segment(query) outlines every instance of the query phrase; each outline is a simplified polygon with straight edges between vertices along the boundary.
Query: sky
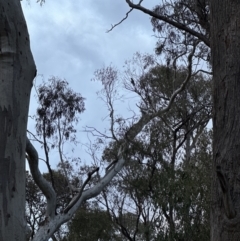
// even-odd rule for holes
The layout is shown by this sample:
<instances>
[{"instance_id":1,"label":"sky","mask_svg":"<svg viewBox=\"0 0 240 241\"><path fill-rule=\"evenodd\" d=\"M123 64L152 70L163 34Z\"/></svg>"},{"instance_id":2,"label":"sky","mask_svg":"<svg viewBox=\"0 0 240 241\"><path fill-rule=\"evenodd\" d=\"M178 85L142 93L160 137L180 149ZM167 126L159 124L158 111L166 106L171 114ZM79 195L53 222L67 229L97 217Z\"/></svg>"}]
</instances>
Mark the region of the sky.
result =
<instances>
[{"instance_id":1,"label":"sky","mask_svg":"<svg viewBox=\"0 0 240 241\"><path fill-rule=\"evenodd\" d=\"M54 1L48 0L41 6L33 0L29 1L25 0L21 2L28 27L30 38L32 52L36 63L38 76L35 81L37 85L41 84L42 79L46 80L52 76L56 76L60 78L65 79L69 82L69 86L75 91L80 93L85 99L85 112L81 115L81 119L78 125L78 140L83 143L88 142L86 134L82 132L84 126L93 126L102 131L107 125L105 118L107 112L103 102L99 101L96 94L101 88L100 83L92 81L94 71L110 64L111 64L121 69L125 60L130 59L136 51L143 53L153 53L156 41L150 21L150 17L136 10L132 11L127 20L125 21L108 33L106 31L110 29L112 25L118 23L126 14L129 8L124 0L62 0ZM85 162L90 162L89 157L86 153L83 145L76 147L74 156L78 156ZM34 96L34 91L32 91L31 103L29 113L31 116L35 113L37 106ZM154 7L157 1L152 0L146 0L141 4L150 9ZM34 122L29 118L28 129L34 132ZM52 153L54 161L51 163L54 169L56 162L54 153ZM42 171L46 171L45 165L40 165Z\"/></svg>"}]
</instances>

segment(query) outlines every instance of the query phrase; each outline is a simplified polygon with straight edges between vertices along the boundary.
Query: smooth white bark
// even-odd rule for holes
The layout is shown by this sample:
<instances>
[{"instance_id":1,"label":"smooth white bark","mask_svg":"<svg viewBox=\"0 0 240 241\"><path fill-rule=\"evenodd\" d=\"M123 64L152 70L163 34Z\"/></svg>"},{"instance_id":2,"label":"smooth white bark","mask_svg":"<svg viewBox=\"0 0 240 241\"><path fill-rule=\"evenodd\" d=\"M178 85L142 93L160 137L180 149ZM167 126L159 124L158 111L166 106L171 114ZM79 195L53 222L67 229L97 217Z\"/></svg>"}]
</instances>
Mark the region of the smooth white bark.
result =
<instances>
[{"instance_id":1,"label":"smooth white bark","mask_svg":"<svg viewBox=\"0 0 240 241\"><path fill-rule=\"evenodd\" d=\"M31 53L28 33L25 20L23 14L19 0L0 0L0 241L4 241L9 240L13 241L17 240L22 241L26 239L25 204L25 145L26 131L28 115L29 101L32 82L35 76L36 70L33 58Z\"/></svg>"}]
</instances>

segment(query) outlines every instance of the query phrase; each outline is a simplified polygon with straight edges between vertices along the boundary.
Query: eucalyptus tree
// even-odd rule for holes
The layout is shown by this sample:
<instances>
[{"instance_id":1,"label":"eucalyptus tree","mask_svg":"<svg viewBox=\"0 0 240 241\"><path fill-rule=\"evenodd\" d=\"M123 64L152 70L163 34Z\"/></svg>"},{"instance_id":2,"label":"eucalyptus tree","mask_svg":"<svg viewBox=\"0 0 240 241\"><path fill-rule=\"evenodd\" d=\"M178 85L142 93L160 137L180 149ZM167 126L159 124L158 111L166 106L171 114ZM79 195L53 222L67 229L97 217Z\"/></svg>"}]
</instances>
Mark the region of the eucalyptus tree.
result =
<instances>
[{"instance_id":1,"label":"eucalyptus tree","mask_svg":"<svg viewBox=\"0 0 240 241\"><path fill-rule=\"evenodd\" d=\"M186 85L184 90L178 95L170 110L159 117L154 118L144 126L142 130L134 140L129 140L129 148L126 155L127 162L124 167L104 191L96 199L105 206L112 220L116 225L124 240L205 240L209 239L210 194L211 150L211 135L205 128L212 116L211 93L211 79L205 78L201 73L191 77L191 81ZM180 85L182 80L187 74L183 67L176 71L172 68L155 64L144 75L137 79L135 74L127 71L128 78L124 83L125 88L139 96L139 101L135 105L139 107L140 112L153 111L157 108L163 108L171 97L172 90ZM116 151L122 139L111 142L104 152L102 159L108 163L112 163L116 158ZM129 122L134 121L117 116L114 120L121 126L114 129L114 136L123 138ZM134 63L146 57L136 54L133 59ZM115 118L112 113L111 118ZM110 92L107 96L111 96Z\"/></svg>"},{"instance_id":2,"label":"eucalyptus tree","mask_svg":"<svg viewBox=\"0 0 240 241\"><path fill-rule=\"evenodd\" d=\"M1 189L0 194L0 208L1 212L0 217L0 240L25 240L26 229L25 212L25 161L26 133L30 93L34 77L36 76L36 68L30 48L30 44L28 32L21 6L20 1L12 0L7 1L0 1L0 41L1 45L0 64L1 79L0 94L0 131L1 135L0 146L0 161L1 165L0 182Z\"/></svg>"},{"instance_id":3,"label":"eucalyptus tree","mask_svg":"<svg viewBox=\"0 0 240 241\"><path fill-rule=\"evenodd\" d=\"M138 150L132 151L132 155L123 169L114 179L108 187L96 199L105 206L111 218L112 223L116 225L117 229L121 234L123 240L186 240L193 241L209 240L210 236L210 196L211 150L211 135L205 130L196 142L196 146L192 150L191 157L186 162L186 155L178 159L178 165L175 165L174 169L170 166L167 159L164 159L166 165L161 165L163 161L161 161L156 157L162 155L156 149L154 153L148 153L145 148L144 151ZM145 162L140 163L135 160L136 156L143 157Z\"/></svg>"},{"instance_id":4,"label":"eucalyptus tree","mask_svg":"<svg viewBox=\"0 0 240 241\"><path fill-rule=\"evenodd\" d=\"M152 22L154 29L159 36L159 40L156 49L158 53L164 53L168 62L174 64L175 56L180 56L185 53L185 43L192 44L190 43L197 40L200 42L198 46L198 58L207 62L213 74L213 149L212 190L211 227L211 240L238 240L240 236L239 232L240 220L239 215L240 200L239 196L238 171L240 164L239 156L240 156L238 132L239 134L239 96L238 91L240 83L239 77L239 45L240 31L238 27L240 19L239 16L240 7L238 1L196 0L182 0L170 1L166 0L162 1L151 9L144 7L144 1L141 0L136 3L130 0L125 0L130 8L127 17L132 10L137 10L152 17ZM113 26L114 27L122 22L122 21Z\"/></svg>"},{"instance_id":5,"label":"eucalyptus tree","mask_svg":"<svg viewBox=\"0 0 240 241\"><path fill-rule=\"evenodd\" d=\"M108 240L116 241L120 241L117 236L116 229L111 221L107 212L101 208L98 204L93 202L94 203L84 203L81 207L77 212L73 219L69 222L68 227L69 227L69 231L66 237L67 241L83 240L88 241L96 240L103 241L110 241Z\"/></svg>"}]
</instances>

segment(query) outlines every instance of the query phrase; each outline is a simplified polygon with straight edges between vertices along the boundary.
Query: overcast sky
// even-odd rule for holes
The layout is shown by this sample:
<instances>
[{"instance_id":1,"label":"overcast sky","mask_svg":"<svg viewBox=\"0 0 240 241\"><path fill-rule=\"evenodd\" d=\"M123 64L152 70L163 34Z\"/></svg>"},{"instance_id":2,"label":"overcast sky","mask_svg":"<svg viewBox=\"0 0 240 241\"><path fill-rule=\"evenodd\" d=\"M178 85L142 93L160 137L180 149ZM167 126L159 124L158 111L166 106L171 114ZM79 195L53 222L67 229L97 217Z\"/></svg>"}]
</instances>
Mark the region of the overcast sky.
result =
<instances>
[{"instance_id":1,"label":"overcast sky","mask_svg":"<svg viewBox=\"0 0 240 241\"><path fill-rule=\"evenodd\" d=\"M129 8L124 0L60 0L56 1L46 0L46 2L42 7L33 0L29 2L25 0L22 4L23 9L27 23L30 36L32 52L36 63L38 74L43 76L45 80L52 76L56 76L66 79L74 90L82 94L85 98L86 112L82 114L78 129L82 130L85 125L101 128L105 125L103 118L106 114L106 110L103 104L97 98L96 91L101 89L100 83L92 82L91 79L95 70L108 65L111 63L120 68L123 66L125 60L131 58L136 51L144 53L153 53L156 41L150 21L150 17L138 11L133 11L124 22L109 33L105 33L111 26L121 20L125 15ZM83 153L83 149L79 147L74 155L82 157L83 161L87 161L88 157ZM36 110L36 101L33 96L31 99L30 114L34 114ZM157 3L153 0L145 0L143 3L144 6L151 8ZM87 141L85 135L79 132L79 140L83 142ZM30 121L28 129L34 130L34 123ZM37 77L37 84L41 83L42 77Z\"/></svg>"}]
</instances>

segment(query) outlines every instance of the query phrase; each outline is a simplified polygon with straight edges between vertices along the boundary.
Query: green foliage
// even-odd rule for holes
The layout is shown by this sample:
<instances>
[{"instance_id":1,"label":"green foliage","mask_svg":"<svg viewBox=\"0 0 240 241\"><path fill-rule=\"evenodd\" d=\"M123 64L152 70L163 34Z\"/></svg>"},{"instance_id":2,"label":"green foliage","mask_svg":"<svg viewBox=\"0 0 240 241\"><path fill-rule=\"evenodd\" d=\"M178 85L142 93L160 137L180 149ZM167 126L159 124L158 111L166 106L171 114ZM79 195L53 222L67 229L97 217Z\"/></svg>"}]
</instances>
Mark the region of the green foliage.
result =
<instances>
[{"instance_id":1,"label":"green foliage","mask_svg":"<svg viewBox=\"0 0 240 241\"><path fill-rule=\"evenodd\" d=\"M67 142L77 143L76 136L76 125L79 120L79 115L85 110L84 105L84 99L80 94L73 91L68 85L67 81L54 77L53 77L47 82L43 82L37 89L38 104L39 104L35 118L37 136L29 132L32 138L40 143L44 149L45 156L44 160L48 168L49 173L43 174L43 177L52 184L57 196L56 213L62 212L76 193L71 190L69 186L74 185L75 189L79 187L79 180L73 173L73 167L70 161L64 153L64 145ZM31 175L27 174L26 196L27 200L26 204L27 220L33 234L45 220L46 199L34 182ZM58 150L59 159L58 168L57 170L52 170L50 163L51 159L49 155L50 151L50 147ZM79 160L76 157L75 160Z\"/></svg>"},{"instance_id":2,"label":"green foliage","mask_svg":"<svg viewBox=\"0 0 240 241\"><path fill-rule=\"evenodd\" d=\"M39 107L37 108L36 129L38 135L47 137L45 138L50 138L54 136L56 139L56 134L60 131L63 139L64 138L67 140L74 141L76 129L75 130L74 125L78 122L79 118L77 114L81 113L85 110L84 105L84 98L78 93L73 92L73 90L68 87L68 82L64 80L59 79L55 77L52 77L47 84L45 82L38 87L38 99Z\"/></svg>"},{"instance_id":3,"label":"green foliage","mask_svg":"<svg viewBox=\"0 0 240 241\"><path fill-rule=\"evenodd\" d=\"M31 237L33 237L33 236L37 230L40 224L44 222L45 218L44 214L45 212L46 199L45 198L38 187L35 183L28 171L26 173L26 217L27 223L31 230Z\"/></svg>"},{"instance_id":4,"label":"green foliage","mask_svg":"<svg viewBox=\"0 0 240 241\"><path fill-rule=\"evenodd\" d=\"M156 54L160 55L165 55L167 63L174 60L177 56L181 56L186 54L186 47L191 46L195 39L200 39L201 41L196 56L203 61L209 62L210 50L209 46L210 28L210 0L200 0L196 1L188 0L177 0L175 1L161 1L154 7L153 12L162 16L167 16L168 21L164 21L160 20L161 19L155 17L151 19L151 22L153 27L153 31L157 33L159 37L157 42L156 49ZM167 22L171 21L186 27L187 31L183 31L182 27L178 28L172 25Z\"/></svg>"},{"instance_id":5,"label":"green foliage","mask_svg":"<svg viewBox=\"0 0 240 241\"><path fill-rule=\"evenodd\" d=\"M72 221L70 222L69 227L69 234L67 238L67 241L83 240L86 241L106 241L113 240L114 236L115 236L114 231L114 227L112 223L109 218L109 216L106 211L103 210L98 207L90 207L86 203L86 205L81 207L76 214Z\"/></svg>"},{"instance_id":6,"label":"green foliage","mask_svg":"<svg viewBox=\"0 0 240 241\"><path fill-rule=\"evenodd\" d=\"M192 77L185 90L180 93L169 111L163 115L154 119L147 124L135 140L129 140L129 148L126 154L128 160L126 165L105 192L103 199L110 215L118 219L112 219L117 226L122 235L122 240L153 240L157 241L174 240L194 241L209 240L210 230L210 222L209 218L210 208L210 181L212 150L211 141L212 137L210 132L205 128L211 117L211 81L200 74ZM182 69L177 71L171 68L163 66L151 67L148 73L135 80L132 88L141 96L140 107L149 111L166 107L174 90L180 86L187 74L186 70ZM106 162L111 162L115 159L121 140L118 142L111 142L104 151L103 158ZM131 220L131 225L120 218L130 213L136 218Z\"/></svg>"}]
</instances>

